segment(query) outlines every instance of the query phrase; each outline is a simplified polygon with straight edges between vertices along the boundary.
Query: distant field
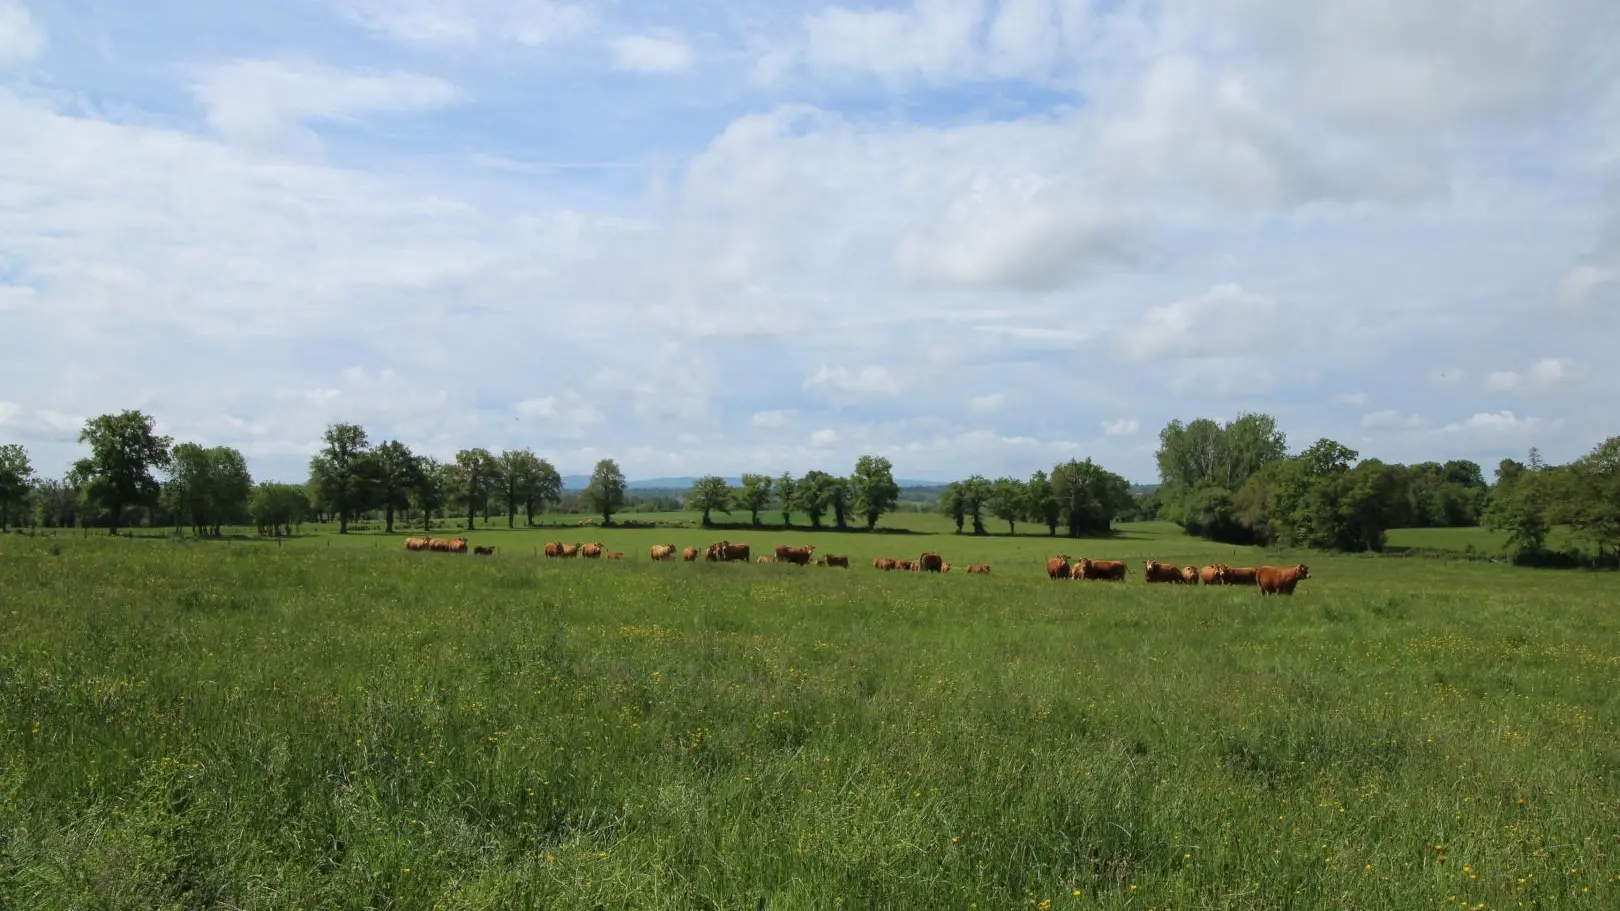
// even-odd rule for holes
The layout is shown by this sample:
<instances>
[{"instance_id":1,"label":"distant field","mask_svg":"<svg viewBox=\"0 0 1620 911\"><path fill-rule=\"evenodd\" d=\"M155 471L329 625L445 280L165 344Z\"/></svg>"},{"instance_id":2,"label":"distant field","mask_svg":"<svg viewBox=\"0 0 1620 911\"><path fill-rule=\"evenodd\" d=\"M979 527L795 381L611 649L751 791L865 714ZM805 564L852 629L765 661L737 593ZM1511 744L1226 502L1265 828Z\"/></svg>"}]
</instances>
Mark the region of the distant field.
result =
<instances>
[{"instance_id":1,"label":"distant field","mask_svg":"<svg viewBox=\"0 0 1620 911\"><path fill-rule=\"evenodd\" d=\"M403 552L402 534L313 535L278 544L0 535L0 908L1176 908L1620 908L1620 620L1612 574L1538 572L1464 561L1264 554L1195 540L1147 522L1106 540L689 530L475 530L472 542L502 547L495 559ZM773 566L651 564L649 543L705 544L722 536L755 545L803 541L862 560L937 550L954 562L991 562L988 578ZM1143 585L1140 557L1310 563L1313 575L1290 600L1238 589ZM1047 582L1043 560L1057 551L1137 560L1126 584ZM603 542L635 557L622 563L535 559L531 549L554 539Z\"/></svg>"}]
</instances>

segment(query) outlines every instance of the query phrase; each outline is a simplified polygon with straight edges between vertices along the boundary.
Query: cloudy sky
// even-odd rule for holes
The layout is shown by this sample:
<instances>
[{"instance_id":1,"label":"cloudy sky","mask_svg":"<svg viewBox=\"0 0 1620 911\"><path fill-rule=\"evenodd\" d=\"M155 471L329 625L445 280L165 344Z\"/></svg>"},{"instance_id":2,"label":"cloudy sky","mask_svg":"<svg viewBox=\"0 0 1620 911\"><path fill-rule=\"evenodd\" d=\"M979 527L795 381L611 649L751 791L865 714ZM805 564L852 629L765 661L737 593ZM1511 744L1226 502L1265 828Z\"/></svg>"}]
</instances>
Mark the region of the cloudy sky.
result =
<instances>
[{"instance_id":1,"label":"cloudy sky","mask_svg":"<svg viewBox=\"0 0 1620 911\"><path fill-rule=\"evenodd\" d=\"M1620 428L1620 7L1611 0L1465 0L1437 5L1390 0L918 0L912 3L593 0L0 0L0 442L23 442L47 475L66 469L85 416L140 407L178 439L240 447L258 476L299 479L326 423L350 420L444 458L464 447L532 447L569 473L612 455L630 476L848 468L861 452L888 454L901 477L1019 474L1087 454L1135 481L1153 482L1156 433L1169 419L1273 412L1296 450L1325 435L1385 460L1522 457L1531 445L1563 462Z\"/></svg>"}]
</instances>

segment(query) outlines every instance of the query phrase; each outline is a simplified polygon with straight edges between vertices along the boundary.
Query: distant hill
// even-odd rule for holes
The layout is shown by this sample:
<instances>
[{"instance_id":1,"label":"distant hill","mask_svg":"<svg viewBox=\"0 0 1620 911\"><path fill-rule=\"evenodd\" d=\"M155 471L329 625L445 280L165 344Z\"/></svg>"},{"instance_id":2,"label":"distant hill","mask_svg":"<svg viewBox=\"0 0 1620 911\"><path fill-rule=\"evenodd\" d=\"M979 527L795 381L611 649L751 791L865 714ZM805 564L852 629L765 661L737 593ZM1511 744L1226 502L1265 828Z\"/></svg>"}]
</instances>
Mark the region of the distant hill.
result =
<instances>
[{"instance_id":1,"label":"distant hill","mask_svg":"<svg viewBox=\"0 0 1620 911\"><path fill-rule=\"evenodd\" d=\"M671 490L688 491L699 478L693 477L673 477L627 480L626 489L636 491ZM562 477L564 491L580 491L589 485L589 475L575 474ZM897 478L896 483L903 488L924 488L944 486L944 482ZM729 485L741 486L741 478L733 476L724 478Z\"/></svg>"}]
</instances>

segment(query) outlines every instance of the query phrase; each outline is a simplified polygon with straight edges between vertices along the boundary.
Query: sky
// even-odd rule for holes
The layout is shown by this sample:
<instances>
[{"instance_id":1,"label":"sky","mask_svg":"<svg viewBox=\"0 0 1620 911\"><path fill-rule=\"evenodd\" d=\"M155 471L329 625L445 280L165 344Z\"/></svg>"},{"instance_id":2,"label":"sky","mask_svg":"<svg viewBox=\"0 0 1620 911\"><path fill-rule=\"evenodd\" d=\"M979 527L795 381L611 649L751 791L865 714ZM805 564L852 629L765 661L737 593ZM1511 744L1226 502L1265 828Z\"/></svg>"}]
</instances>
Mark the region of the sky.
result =
<instances>
[{"instance_id":1,"label":"sky","mask_svg":"<svg viewBox=\"0 0 1620 911\"><path fill-rule=\"evenodd\" d=\"M86 417L137 407L177 440L238 447L259 479L300 480L327 424L345 420L443 459L463 448L531 448L570 474L611 456L629 477L850 469L861 453L887 455L902 478L1020 475L1086 456L1135 482L1154 482L1157 432L1170 420L1272 413L1296 452L1323 436L1387 461L1524 458L1574 459L1620 429L1620 42L1620 6L1611 0L1407 2L1403 0L917 0L913 3L572 0L0 0L0 443L23 443L42 475L66 471Z\"/></svg>"}]
</instances>

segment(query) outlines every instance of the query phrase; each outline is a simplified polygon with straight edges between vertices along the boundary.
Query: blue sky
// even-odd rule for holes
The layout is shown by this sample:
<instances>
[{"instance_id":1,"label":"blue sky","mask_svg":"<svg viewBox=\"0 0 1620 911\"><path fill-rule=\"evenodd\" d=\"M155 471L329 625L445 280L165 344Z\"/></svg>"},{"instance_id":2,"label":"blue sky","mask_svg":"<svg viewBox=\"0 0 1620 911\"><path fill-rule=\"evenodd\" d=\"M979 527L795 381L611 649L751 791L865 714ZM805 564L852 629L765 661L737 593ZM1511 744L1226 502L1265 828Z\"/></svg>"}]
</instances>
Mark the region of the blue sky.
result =
<instances>
[{"instance_id":1,"label":"blue sky","mask_svg":"<svg viewBox=\"0 0 1620 911\"><path fill-rule=\"evenodd\" d=\"M921 0L902 4L478 0L294 0L275 2L0 0L0 442L22 442L45 474L67 468L83 418L131 406L149 410L175 438L242 448L257 477L299 479L326 423L349 420L443 458L464 447L531 447L570 473L611 455L631 477L848 468L862 452L887 454L902 477L1023 474L1088 455L1135 481L1153 481L1156 433L1169 419L1273 412L1296 450L1325 435L1384 460L1523 457L1574 458L1620 427L1620 56L1620 12L1607 0L1538 4L1483 0L1433 6L1386 0Z\"/></svg>"}]
</instances>

